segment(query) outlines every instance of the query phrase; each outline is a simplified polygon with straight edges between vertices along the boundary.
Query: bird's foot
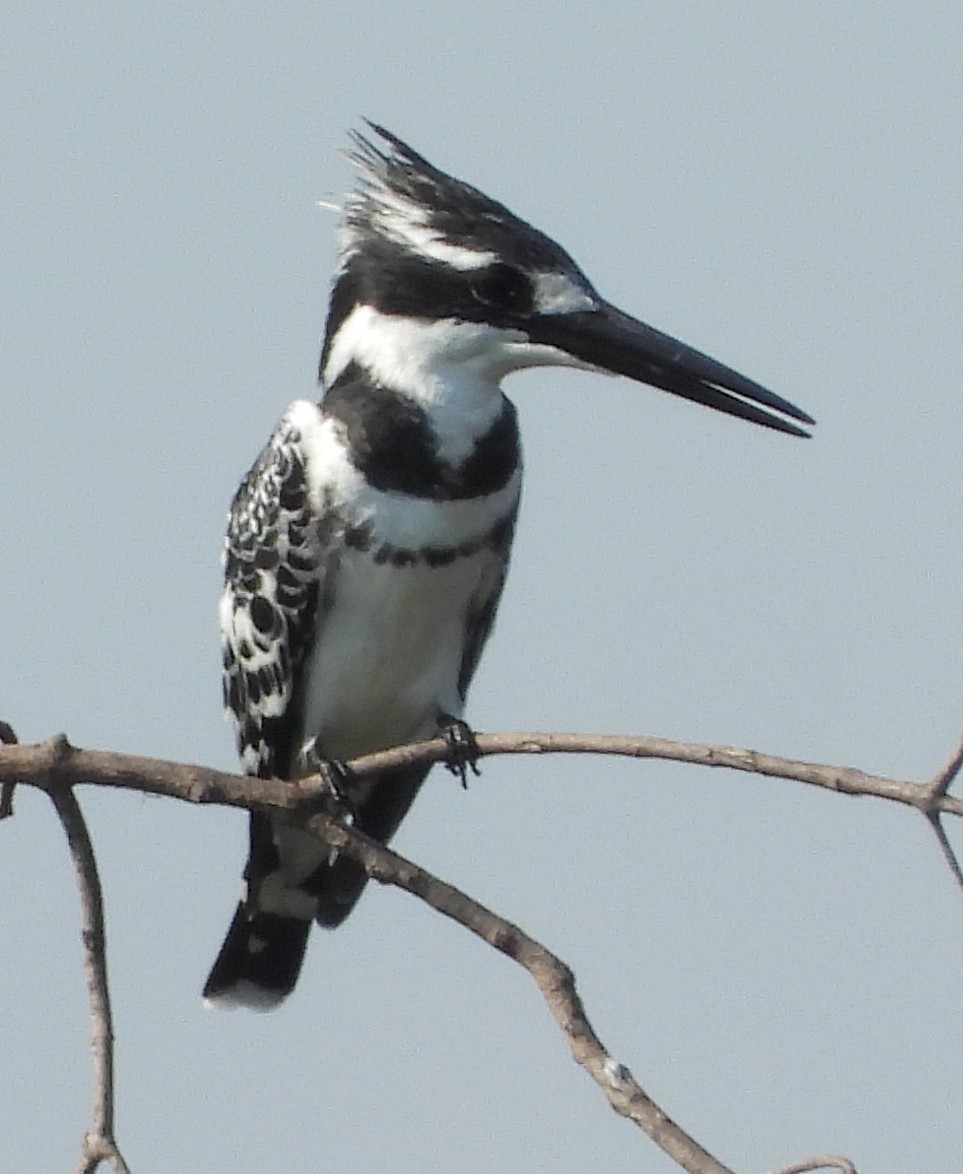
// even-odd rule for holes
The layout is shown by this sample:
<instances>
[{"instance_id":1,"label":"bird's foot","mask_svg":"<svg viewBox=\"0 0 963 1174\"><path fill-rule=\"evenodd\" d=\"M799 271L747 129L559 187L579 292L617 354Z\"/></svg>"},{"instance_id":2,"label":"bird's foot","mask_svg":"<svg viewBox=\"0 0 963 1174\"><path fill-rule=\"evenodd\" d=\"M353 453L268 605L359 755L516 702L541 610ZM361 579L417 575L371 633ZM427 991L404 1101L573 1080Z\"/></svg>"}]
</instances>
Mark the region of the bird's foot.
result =
<instances>
[{"instance_id":1,"label":"bird's foot","mask_svg":"<svg viewBox=\"0 0 963 1174\"><path fill-rule=\"evenodd\" d=\"M304 746L302 753L306 769L321 776L325 791L324 800L331 809L327 814L348 816L352 822L356 819L357 811L351 792L354 775L348 766L340 760L322 757L313 740Z\"/></svg>"},{"instance_id":2,"label":"bird's foot","mask_svg":"<svg viewBox=\"0 0 963 1174\"><path fill-rule=\"evenodd\" d=\"M474 732L465 721L443 714L440 721L440 734L444 739L448 748L448 755L444 762L445 768L458 777L463 788L468 789L467 777L469 769L476 776L481 774L478 766L479 750Z\"/></svg>"}]
</instances>

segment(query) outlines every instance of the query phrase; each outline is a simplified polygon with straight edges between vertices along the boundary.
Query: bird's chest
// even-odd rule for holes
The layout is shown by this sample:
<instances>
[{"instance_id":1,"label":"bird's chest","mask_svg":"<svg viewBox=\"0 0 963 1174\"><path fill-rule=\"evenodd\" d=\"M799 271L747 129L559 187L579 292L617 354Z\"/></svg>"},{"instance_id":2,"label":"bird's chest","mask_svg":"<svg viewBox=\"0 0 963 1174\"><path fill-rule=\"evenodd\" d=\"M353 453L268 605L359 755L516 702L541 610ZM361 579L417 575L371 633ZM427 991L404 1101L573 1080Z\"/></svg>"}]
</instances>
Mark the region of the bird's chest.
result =
<instances>
[{"instance_id":1,"label":"bird's chest","mask_svg":"<svg viewBox=\"0 0 963 1174\"><path fill-rule=\"evenodd\" d=\"M457 685L474 612L498 577L506 549L498 540L498 527L506 512L505 500L451 503L407 502L387 500L345 513L343 539L332 552L324 573L318 628L306 668L305 737L316 737L324 755L341 759L435 733L440 712L460 716L462 704Z\"/></svg>"}]
</instances>

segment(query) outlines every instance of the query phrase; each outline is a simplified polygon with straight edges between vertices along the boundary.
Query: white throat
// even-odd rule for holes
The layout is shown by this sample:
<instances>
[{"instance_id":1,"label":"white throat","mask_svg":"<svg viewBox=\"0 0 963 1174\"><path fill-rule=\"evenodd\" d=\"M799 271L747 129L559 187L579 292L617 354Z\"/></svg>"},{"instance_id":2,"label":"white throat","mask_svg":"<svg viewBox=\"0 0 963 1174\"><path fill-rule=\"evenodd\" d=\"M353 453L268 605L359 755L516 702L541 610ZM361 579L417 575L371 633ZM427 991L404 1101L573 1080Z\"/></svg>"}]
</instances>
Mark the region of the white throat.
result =
<instances>
[{"instance_id":1,"label":"white throat","mask_svg":"<svg viewBox=\"0 0 963 1174\"><path fill-rule=\"evenodd\" d=\"M499 382L506 374L527 364L521 353L528 341L521 332L497 330L490 326L451 319L431 321L384 314L368 304L356 306L338 328L323 371L323 386L330 387L352 362L359 364L372 381L413 400L426 413L438 439L438 456L455 466L470 455L478 439L487 433L503 409L504 399Z\"/></svg>"}]
</instances>

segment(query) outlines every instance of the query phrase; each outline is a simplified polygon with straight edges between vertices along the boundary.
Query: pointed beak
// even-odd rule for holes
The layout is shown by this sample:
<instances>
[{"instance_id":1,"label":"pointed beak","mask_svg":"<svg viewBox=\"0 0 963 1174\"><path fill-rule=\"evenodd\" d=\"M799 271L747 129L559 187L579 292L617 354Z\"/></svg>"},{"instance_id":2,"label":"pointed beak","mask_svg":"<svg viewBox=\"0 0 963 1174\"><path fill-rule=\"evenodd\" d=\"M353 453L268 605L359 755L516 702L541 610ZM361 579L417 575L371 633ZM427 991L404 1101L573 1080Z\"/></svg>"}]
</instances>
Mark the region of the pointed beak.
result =
<instances>
[{"instance_id":1,"label":"pointed beak","mask_svg":"<svg viewBox=\"0 0 963 1174\"><path fill-rule=\"evenodd\" d=\"M539 316L526 327L532 340L556 347L576 359L607 372L622 375L739 418L796 436L806 437L810 434L797 424L812 425L816 422L805 412L760 385L707 356L629 316L601 299L597 309Z\"/></svg>"}]
</instances>

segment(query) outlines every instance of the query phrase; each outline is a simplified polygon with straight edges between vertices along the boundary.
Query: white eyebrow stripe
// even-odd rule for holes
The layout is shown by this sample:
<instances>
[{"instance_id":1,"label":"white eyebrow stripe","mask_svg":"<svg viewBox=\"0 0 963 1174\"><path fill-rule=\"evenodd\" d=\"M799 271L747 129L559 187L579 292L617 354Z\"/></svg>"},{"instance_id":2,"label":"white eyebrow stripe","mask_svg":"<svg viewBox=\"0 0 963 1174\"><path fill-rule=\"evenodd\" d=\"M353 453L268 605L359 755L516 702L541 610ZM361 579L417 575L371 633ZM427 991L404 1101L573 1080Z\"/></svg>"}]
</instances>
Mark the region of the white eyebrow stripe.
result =
<instances>
[{"instance_id":1,"label":"white eyebrow stripe","mask_svg":"<svg viewBox=\"0 0 963 1174\"><path fill-rule=\"evenodd\" d=\"M496 253L452 243L430 225L428 212L424 207L386 186L374 177L365 193L368 209L362 220L367 219L371 227L387 238L418 255L424 256L459 270L466 271L483 268L498 259ZM341 265L363 247L365 232L352 222L350 202L347 219L342 225ZM357 205L363 208L363 201L355 199Z\"/></svg>"},{"instance_id":2,"label":"white eyebrow stripe","mask_svg":"<svg viewBox=\"0 0 963 1174\"><path fill-rule=\"evenodd\" d=\"M497 255L489 251L481 251L450 243L426 226L409 220L389 222L389 227L395 235L421 255L426 256L460 270L466 271L483 268L497 260Z\"/></svg>"}]
</instances>

